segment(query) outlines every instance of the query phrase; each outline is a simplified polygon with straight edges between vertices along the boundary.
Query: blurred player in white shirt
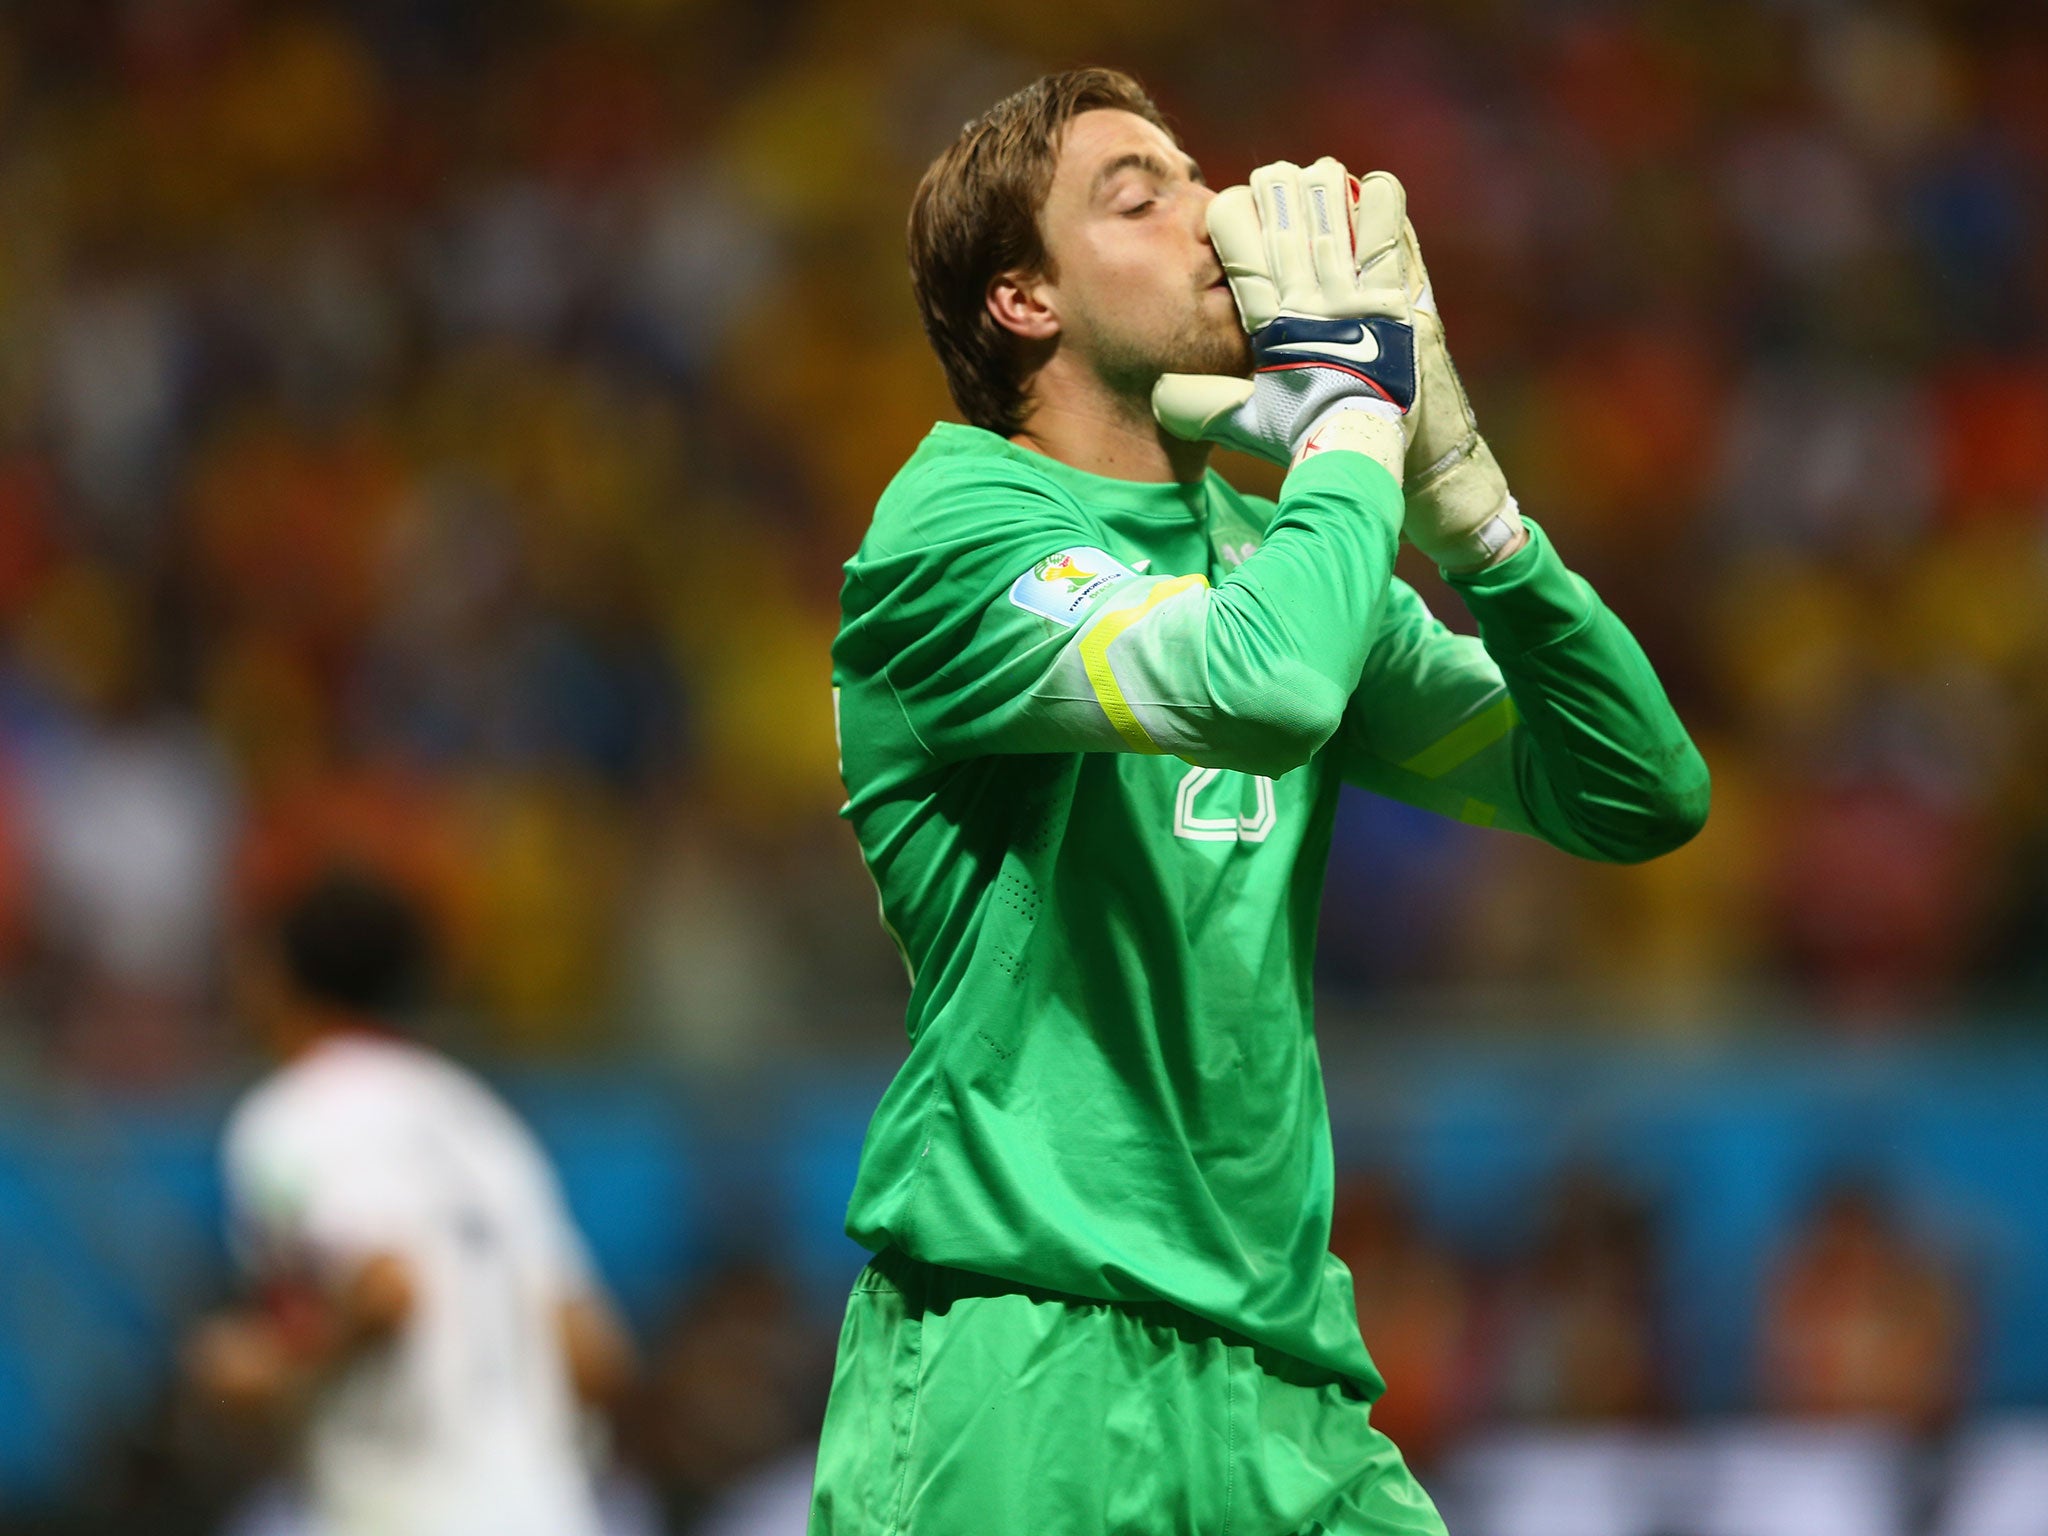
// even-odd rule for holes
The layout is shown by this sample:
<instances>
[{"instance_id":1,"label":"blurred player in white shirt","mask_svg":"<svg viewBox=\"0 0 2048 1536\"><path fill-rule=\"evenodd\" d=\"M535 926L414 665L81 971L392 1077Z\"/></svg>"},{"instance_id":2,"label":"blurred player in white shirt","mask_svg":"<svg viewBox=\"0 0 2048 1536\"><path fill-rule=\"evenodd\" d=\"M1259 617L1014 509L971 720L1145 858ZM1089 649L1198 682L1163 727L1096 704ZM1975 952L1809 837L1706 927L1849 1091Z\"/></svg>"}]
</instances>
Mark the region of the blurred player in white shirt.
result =
<instances>
[{"instance_id":1,"label":"blurred player in white shirt","mask_svg":"<svg viewBox=\"0 0 2048 1536\"><path fill-rule=\"evenodd\" d=\"M327 876L284 916L274 943L248 961L245 1006L285 1065L244 1097L229 1121L223 1151L234 1253L259 1292L259 1305L210 1320L195 1337L188 1360L199 1391L223 1409L276 1422L302 1415L306 1489L316 1536L595 1536L600 1527L581 1444L582 1404L604 1404L621 1389L629 1369L628 1347L596 1282L544 1155L522 1123L472 1074L392 1030L422 984L427 947L420 919L393 891L358 875Z\"/></svg>"}]
</instances>

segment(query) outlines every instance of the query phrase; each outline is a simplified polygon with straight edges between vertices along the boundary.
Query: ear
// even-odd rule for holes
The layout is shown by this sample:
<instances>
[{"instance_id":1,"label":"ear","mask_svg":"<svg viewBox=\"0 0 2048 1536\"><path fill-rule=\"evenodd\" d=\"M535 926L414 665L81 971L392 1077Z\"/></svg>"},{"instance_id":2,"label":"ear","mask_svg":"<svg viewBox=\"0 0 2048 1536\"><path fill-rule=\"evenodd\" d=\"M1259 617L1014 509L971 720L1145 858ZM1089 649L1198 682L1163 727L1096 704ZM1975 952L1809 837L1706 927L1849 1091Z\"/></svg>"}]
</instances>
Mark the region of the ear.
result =
<instances>
[{"instance_id":1,"label":"ear","mask_svg":"<svg viewBox=\"0 0 2048 1536\"><path fill-rule=\"evenodd\" d=\"M1049 341L1057 337L1061 329L1059 317L1049 301L1048 285L1039 276L1013 271L1000 274L990 282L986 296L987 308L998 324L1015 335L1030 341Z\"/></svg>"}]
</instances>

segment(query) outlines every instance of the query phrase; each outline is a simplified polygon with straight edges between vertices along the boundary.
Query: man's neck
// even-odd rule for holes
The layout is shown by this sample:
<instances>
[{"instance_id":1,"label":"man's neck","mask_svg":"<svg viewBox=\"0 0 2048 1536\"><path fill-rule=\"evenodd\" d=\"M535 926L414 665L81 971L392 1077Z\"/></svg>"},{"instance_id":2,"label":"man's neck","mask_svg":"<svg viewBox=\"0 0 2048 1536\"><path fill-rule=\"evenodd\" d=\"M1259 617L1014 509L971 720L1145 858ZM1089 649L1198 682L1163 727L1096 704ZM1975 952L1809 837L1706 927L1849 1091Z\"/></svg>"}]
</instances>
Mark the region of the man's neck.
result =
<instances>
[{"instance_id":1,"label":"man's neck","mask_svg":"<svg viewBox=\"0 0 2048 1536\"><path fill-rule=\"evenodd\" d=\"M1155 422L1145 401L1125 399L1097 381L1053 381L1041 374L1030 414L1012 441L1085 472L1134 482L1190 484L1201 479L1207 466L1211 445L1174 438Z\"/></svg>"},{"instance_id":2,"label":"man's neck","mask_svg":"<svg viewBox=\"0 0 2048 1536\"><path fill-rule=\"evenodd\" d=\"M387 1040L396 1039L396 1033L387 1023L369 1014L307 1002L286 1009L271 1021L271 1048L278 1058L287 1063L294 1062L324 1045L337 1041L370 1039Z\"/></svg>"}]
</instances>

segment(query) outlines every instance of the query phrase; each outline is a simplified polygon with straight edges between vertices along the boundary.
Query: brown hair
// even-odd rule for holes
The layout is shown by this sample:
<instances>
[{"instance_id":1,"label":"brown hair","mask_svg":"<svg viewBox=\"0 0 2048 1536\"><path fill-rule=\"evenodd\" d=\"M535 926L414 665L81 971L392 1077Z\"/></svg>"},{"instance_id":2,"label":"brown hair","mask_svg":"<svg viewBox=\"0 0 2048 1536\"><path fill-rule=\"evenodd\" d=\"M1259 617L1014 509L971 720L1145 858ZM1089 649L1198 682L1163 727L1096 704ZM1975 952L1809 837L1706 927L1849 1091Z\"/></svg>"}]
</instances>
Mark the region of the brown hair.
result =
<instances>
[{"instance_id":1,"label":"brown hair","mask_svg":"<svg viewBox=\"0 0 2048 1536\"><path fill-rule=\"evenodd\" d=\"M908 227L908 249L913 288L927 336L943 368L952 397L968 422L1006 436L1020 430L1026 398L1015 336L996 322L985 303L990 282L1004 271L1051 273L1038 219L1052 180L1061 135L1068 122L1084 111L1113 107L1141 116L1172 135L1162 115L1138 81L1117 70L1090 68L1045 75L972 121L926 171L913 198Z\"/></svg>"}]
</instances>

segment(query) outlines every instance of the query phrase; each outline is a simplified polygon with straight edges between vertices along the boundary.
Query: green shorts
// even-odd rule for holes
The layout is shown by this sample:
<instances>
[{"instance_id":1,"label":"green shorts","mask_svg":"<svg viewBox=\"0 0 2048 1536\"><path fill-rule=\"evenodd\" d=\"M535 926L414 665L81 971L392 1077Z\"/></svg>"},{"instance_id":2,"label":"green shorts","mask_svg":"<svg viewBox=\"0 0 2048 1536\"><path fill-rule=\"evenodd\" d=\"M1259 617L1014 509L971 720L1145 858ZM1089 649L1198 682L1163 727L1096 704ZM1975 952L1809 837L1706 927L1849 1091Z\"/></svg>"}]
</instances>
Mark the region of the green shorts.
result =
<instances>
[{"instance_id":1,"label":"green shorts","mask_svg":"<svg viewBox=\"0 0 2048 1536\"><path fill-rule=\"evenodd\" d=\"M888 1251L864 1269L849 1301L821 1440L809 1536L1404 1536L1445 1536L1443 1523L1390 1440L1369 1424L1369 1404L1359 1387L1256 1345L1170 1305L1095 1302L929 1265Z\"/></svg>"}]
</instances>

